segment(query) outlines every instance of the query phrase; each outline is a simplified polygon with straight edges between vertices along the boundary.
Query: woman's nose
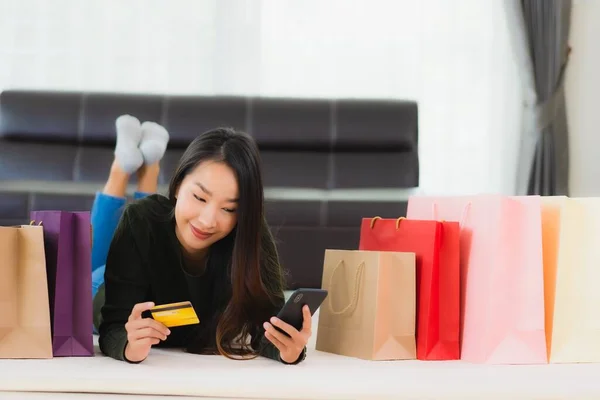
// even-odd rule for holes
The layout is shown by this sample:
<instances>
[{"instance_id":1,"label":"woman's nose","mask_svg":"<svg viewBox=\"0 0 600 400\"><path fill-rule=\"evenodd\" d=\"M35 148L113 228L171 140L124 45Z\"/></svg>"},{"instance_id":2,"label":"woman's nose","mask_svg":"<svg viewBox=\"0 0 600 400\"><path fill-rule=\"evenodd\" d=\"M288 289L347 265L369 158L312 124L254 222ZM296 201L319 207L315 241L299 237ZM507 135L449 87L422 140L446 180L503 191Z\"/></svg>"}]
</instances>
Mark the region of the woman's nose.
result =
<instances>
[{"instance_id":1,"label":"woman's nose","mask_svg":"<svg viewBox=\"0 0 600 400\"><path fill-rule=\"evenodd\" d=\"M216 221L215 212L211 210L207 207L202 214L199 215L198 220L200 224L200 228L204 230L209 231L215 228L216 226Z\"/></svg>"}]
</instances>

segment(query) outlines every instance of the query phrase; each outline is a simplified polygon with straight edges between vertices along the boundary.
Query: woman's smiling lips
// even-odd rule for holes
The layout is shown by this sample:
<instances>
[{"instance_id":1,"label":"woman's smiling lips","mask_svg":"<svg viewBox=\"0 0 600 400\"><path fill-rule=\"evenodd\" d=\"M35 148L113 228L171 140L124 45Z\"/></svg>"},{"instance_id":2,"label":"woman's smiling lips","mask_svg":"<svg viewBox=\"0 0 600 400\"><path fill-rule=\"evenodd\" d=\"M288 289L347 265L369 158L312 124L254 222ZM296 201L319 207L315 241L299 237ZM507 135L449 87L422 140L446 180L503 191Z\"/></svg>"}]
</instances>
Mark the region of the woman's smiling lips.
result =
<instances>
[{"instance_id":1,"label":"woman's smiling lips","mask_svg":"<svg viewBox=\"0 0 600 400\"><path fill-rule=\"evenodd\" d=\"M195 237L201 240L207 240L211 235L212 237L212 233L210 233L204 232L196 228L192 225L190 223L191 230Z\"/></svg>"}]
</instances>

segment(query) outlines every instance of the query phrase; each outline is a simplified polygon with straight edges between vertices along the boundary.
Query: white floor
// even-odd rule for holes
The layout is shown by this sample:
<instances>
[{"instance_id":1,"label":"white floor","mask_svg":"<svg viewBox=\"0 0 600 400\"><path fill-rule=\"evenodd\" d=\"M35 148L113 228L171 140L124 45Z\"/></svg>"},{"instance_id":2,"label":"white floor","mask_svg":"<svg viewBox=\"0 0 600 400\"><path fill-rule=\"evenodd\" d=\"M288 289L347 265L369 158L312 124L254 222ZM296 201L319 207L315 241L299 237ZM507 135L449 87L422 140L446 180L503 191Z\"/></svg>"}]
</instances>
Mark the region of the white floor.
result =
<instances>
[{"instance_id":1,"label":"white floor","mask_svg":"<svg viewBox=\"0 0 600 400\"><path fill-rule=\"evenodd\" d=\"M90 358L56 358L52 360L0 360L0 399L71 399L63 393L78 393L73 398L91 398L93 393L109 399L106 394L129 399L157 399L150 395L169 396L191 396L202 398L306 399L483 399L600 399L600 364L515 366L473 365L461 362L423 362L417 361L371 362L322 353L310 348L307 360L299 366L286 366L266 359L238 362L215 356L202 356L186 354L178 351L153 350L151 357L142 364L132 365L110 359L99 354ZM44 393L18 393L14 392L48 392Z\"/></svg>"},{"instance_id":2,"label":"white floor","mask_svg":"<svg viewBox=\"0 0 600 400\"><path fill-rule=\"evenodd\" d=\"M86 400L91 399L96 400L100 399L105 400L153 400L168 399L172 400L183 398L179 396L131 395L107 394L81 393L65 393L31 392L0 392L0 400L7 400L64 400ZM184 397L183 399L187 400L187 399L200 398L204 400L231 400L233 399L219 398L193 397Z\"/></svg>"},{"instance_id":3,"label":"white floor","mask_svg":"<svg viewBox=\"0 0 600 400\"><path fill-rule=\"evenodd\" d=\"M94 358L56 358L52 360L0 360L0 399L48 400L53 399L137 399L154 400L162 398L172 399L178 396L207 399L399 399L453 399L457 400L478 399L600 399L600 364L510 366L473 365L458 361L448 362L397 361L391 362L372 362L323 353L315 350L318 319L318 312L314 320L315 334L309 344L308 358L299 366L286 366L270 360L232 361L216 356L198 356L176 351L154 349L148 359L142 364L132 365L105 357L98 352Z\"/></svg>"}]
</instances>

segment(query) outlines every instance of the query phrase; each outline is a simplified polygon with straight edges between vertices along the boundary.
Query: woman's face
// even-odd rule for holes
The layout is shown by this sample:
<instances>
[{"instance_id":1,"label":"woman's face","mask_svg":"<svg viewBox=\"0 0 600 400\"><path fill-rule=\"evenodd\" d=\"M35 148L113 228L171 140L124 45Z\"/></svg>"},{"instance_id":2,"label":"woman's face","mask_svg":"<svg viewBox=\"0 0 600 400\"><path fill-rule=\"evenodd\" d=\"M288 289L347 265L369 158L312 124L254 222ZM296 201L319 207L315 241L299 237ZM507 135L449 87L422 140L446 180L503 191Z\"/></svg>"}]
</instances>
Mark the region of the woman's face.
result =
<instances>
[{"instance_id":1,"label":"woman's face","mask_svg":"<svg viewBox=\"0 0 600 400\"><path fill-rule=\"evenodd\" d=\"M189 255L203 256L211 245L228 235L234 228L237 222L237 209L239 193L237 179L232 169L223 162L207 161L201 163L185 177L177 189L175 210L176 228L176 233L180 242Z\"/></svg>"}]
</instances>

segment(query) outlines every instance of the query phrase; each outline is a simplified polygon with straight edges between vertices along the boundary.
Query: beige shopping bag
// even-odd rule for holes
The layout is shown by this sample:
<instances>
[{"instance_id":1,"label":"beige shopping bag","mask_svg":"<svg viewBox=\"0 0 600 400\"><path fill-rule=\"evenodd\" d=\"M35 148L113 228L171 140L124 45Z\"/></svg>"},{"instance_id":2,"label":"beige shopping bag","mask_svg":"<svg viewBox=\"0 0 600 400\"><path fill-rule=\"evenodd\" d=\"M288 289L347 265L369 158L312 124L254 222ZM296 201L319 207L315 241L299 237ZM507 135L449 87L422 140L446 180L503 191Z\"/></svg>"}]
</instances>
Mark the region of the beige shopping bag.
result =
<instances>
[{"instance_id":1,"label":"beige shopping bag","mask_svg":"<svg viewBox=\"0 0 600 400\"><path fill-rule=\"evenodd\" d=\"M387 360L416 359L415 325L416 307L415 253L344 250L326 250L325 254L322 287L330 292L320 310L316 346L316 350L347 356L370 360Z\"/></svg>"},{"instance_id":2,"label":"beige shopping bag","mask_svg":"<svg viewBox=\"0 0 600 400\"><path fill-rule=\"evenodd\" d=\"M43 226L22 226L20 227L0 227L0 358L52 358L52 349L48 291L44 249Z\"/></svg>"},{"instance_id":3,"label":"beige shopping bag","mask_svg":"<svg viewBox=\"0 0 600 400\"><path fill-rule=\"evenodd\" d=\"M597 265L600 258L600 198L581 198L549 197L543 199L544 206L543 210L544 244L545 295L546 303L546 320L549 345L549 362L556 363L600 362L600 319L597 315L600 308L600 292L597 287L600 280L600 270Z\"/></svg>"}]
</instances>

